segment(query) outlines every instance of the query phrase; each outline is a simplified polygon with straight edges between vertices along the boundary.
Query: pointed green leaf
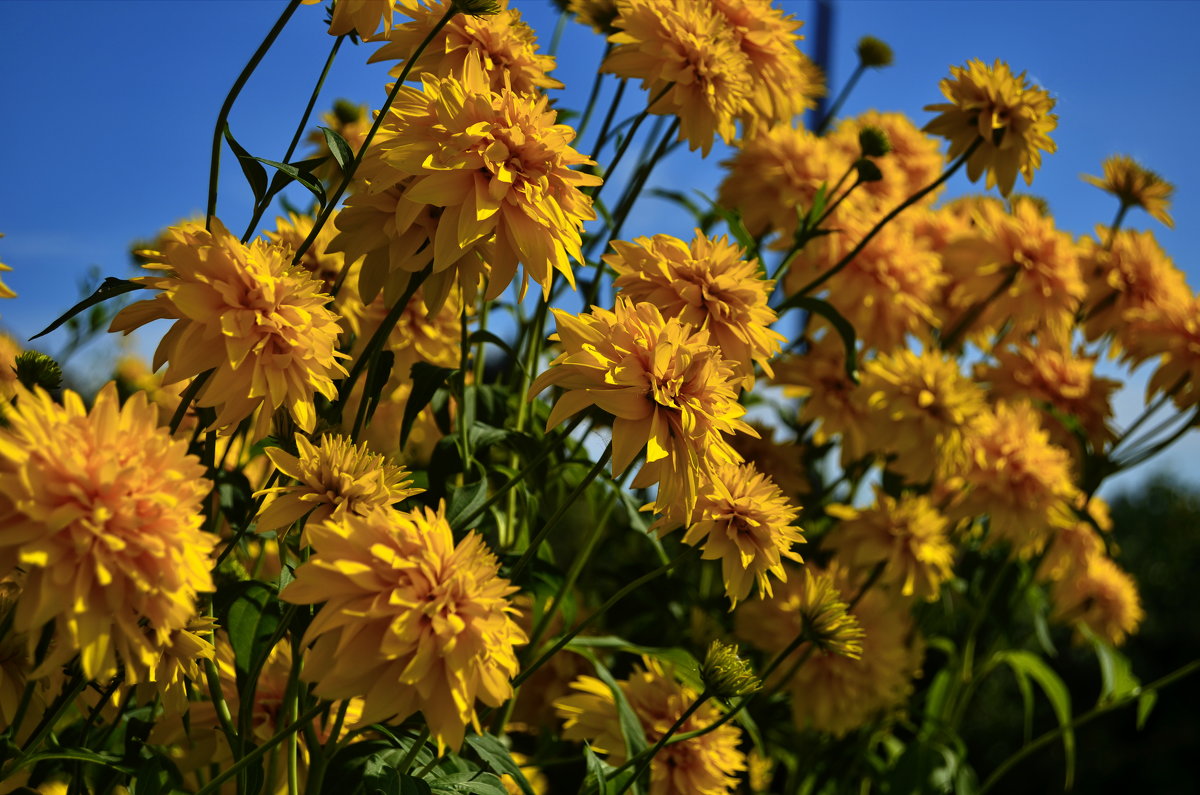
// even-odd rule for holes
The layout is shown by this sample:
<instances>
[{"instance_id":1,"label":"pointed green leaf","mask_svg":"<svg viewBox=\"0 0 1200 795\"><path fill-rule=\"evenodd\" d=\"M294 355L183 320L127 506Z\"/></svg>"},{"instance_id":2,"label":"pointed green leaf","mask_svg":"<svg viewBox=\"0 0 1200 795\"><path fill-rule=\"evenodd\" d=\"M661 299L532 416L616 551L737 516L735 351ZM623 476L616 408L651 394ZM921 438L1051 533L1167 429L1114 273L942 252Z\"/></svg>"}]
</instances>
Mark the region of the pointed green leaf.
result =
<instances>
[{"instance_id":1,"label":"pointed green leaf","mask_svg":"<svg viewBox=\"0 0 1200 795\"><path fill-rule=\"evenodd\" d=\"M845 352L845 371L852 382L858 383L857 353L856 346L856 333L854 327L838 310L825 300L808 296L794 295L786 300L777 311L780 316L790 308L799 308L819 316L828 321L842 340Z\"/></svg>"},{"instance_id":2,"label":"pointed green leaf","mask_svg":"<svg viewBox=\"0 0 1200 795\"><path fill-rule=\"evenodd\" d=\"M139 289L146 289L145 285L128 280L107 277L92 295L80 301L59 317L43 330L29 338L31 341L54 331L75 316L89 308L119 295Z\"/></svg>"},{"instance_id":3,"label":"pointed green leaf","mask_svg":"<svg viewBox=\"0 0 1200 795\"><path fill-rule=\"evenodd\" d=\"M416 417L430 402L435 394L445 383L448 377L457 371L423 362L416 362L411 366L410 375L412 383L412 390L406 403L400 431L400 447L404 446Z\"/></svg>"},{"instance_id":4,"label":"pointed green leaf","mask_svg":"<svg viewBox=\"0 0 1200 795\"><path fill-rule=\"evenodd\" d=\"M255 202L260 202L266 193L268 185L266 170L233 137L228 124L226 124L222 134L234 153L252 190Z\"/></svg>"},{"instance_id":5,"label":"pointed green leaf","mask_svg":"<svg viewBox=\"0 0 1200 795\"><path fill-rule=\"evenodd\" d=\"M499 775L509 775L525 795L534 795L532 788L507 748L496 738L489 734L480 735L473 734L466 736L466 741L476 752L484 763L494 772Z\"/></svg>"},{"instance_id":6,"label":"pointed green leaf","mask_svg":"<svg viewBox=\"0 0 1200 795\"><path fill-rule=\"evenodd\" d=\"M355 156L353 150L343 137L336 131L326 127L319 127L324 135L327 144L335 160L344 171L353 160Z\"/></svg>"}]
</instances>

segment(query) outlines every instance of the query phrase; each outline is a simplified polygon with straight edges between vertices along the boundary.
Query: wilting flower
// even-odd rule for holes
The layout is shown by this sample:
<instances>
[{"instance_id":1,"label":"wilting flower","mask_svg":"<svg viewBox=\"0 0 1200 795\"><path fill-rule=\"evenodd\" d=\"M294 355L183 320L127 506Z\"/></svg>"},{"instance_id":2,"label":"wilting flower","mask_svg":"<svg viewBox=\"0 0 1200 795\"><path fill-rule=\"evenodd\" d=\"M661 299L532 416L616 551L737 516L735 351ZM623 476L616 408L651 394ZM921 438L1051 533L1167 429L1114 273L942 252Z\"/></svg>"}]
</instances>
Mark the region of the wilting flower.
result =
<instances>
[{"instance_id":1,"label":"wilting flower","mask_svg":"<svg viewBox=\"0 0 1200 795\"><path fill-rule=\"evenodd\" d=\"M744 249L724 238L707 238L699 230L690 245L668 235L638 238L633 242L613 241L615 253L605 256L603 260L616 271L615 288L634 303L647 302L654 304L667 317L675 317L697 330L709 330L712 341L720 347L723 356L743 378L747 388L753 387L756 362L771 376L769 360L787 339L769 327L778 318L767 302L775 282L762 278L758 262L743 260Z\"/></svg>"},{"instance_id":2,"label":"wilting flower","mask_svg":"<svg viewBox=\"0 0 1200 795\"><path fill-rule=\"evenodd\" d=\"M618 297L613 313L595 306L590 313L575 315L554 308L559 330L551 339L559 339L563 353L532 383L531 396L553 385L564 389L548 417L547 430L592 404L613 415L612 466L614 474L621 474L645 447L646 461L631 485L637 489L659 483L655 511L664 514L664 522L684 523L690 520L695 506L701 471L740 460L722 434L754 431L740 419L746 410L736 400L734 368L724 360L707 331L696 331L676 318L665 319L655 306Z\"/></svg>"},{"instance_id":3,"label":"wilting flower","mask_svg":"<svg viewBox=\"0 0 1200 795\"><path fill-rule=\"evenodd\" d=\"M516 589L497 575L499 562L474 532L456 545L442 509L404 512L380 508L363 517L344 512L321 524L307 527L314 555L296 570L296 579L281 593L284 600L299 604L323 604L304 635L303 644L312 647L307 654L302 678L315 684L315 695L332 700L361 697L365 700L361 723L404 718L420 710L439 744L458 749L468 724L480 731L475 710L476 698L496 708L512 696L511 679L519 668L513 647L527 640L513 619L508 598Z\"/></svg>"},{"instance_id":4,"label":"wilting flower","mask_svg":"<svg viewBox=\"0 0 1200 795\"><path fill-rule=\"evenodd\" d=\"M1027 402L1008 403L1001 401L975 418L967 438L968 462L962 477L971 488L953 509L957 517L988 515L989 542L1005 541L1011 544L1014 552L1023 558L1042 550L1048 538L1053 514L1072 504L1078 494L1071 477L1070 458L1066 450L1052 445L1036 410Z\"/></svg>"},{"instance_id":5,"label":"wilting flower","mask_svg":"<svg viewBox=\"0 0 1200 795\"><path fill-rule=\"evenodd\" d=\"M730 722L710 732L691 739L666 745L651 761L649 795L727 795L737 788L739 773L746 769L744 754L738 749L742 732ZM619 765L626 761L625 745L613 694L608 685L595 677L583 676L571 684L577 692L555 701L555 707L565 721L562 737L569 740L586 740L595 752L606 755L610 764ZM664 735L698 696L695 690L676 681L672 665L644 656L642 668L636 668L627 679L618 681L618 685L643 728L647 742L652 745ZM699 707L676 731L681 734L708 726L720 717L719 709L710 700Z\"/></svg>"},{"instance_id":6,"label":"wilting flower","mask_svg":"<svg viewBox=\"0 0 1200 795\"><path fill-rule=\"evenodd\" d=\"M790 124L794 117L815 105L815 99L824 94L824 81L820 71L796 46L803 37L796 32L803 24L774 6L770 0L714 0L714 6L732 27L740 49L748 61L751 86L745 109L740 116L749 134L778 122Z\"/></svg>"},{"instance_id":7,"label":"wilting flower","mask_svg":"<svg viewBox=\"0 0 1200 795\"><path fill-rule=\"evenodd\" d=\"M1034 172L1041 166L1041 151L1054 152L1057 146L1048 135L1057 125L1057 116L1050 112L1056 103L1047 91L1027 81L1024 73L1014 76L1009 66L998 59L991 68L979 60L972 60L964 67L950 66L952 77L941 80L940 88L949 102L926 106L925 110L940 112L922 129L950 140L949 157L953 159L964 153L978 140L979 144L967 161L968 177L975 182L986 170L988 187L995 185L1007 196L1011 191L1019 171L1031 185Z\"/></svg>"},{"instance_id":8,"label":"wilting flower","mask_svg":"<svg viewBox=\"0 0 1200 795\"><path fill-rule=\"evenodd\" d=\"M640 79L650 98L649 112L662 115L677 115L680 122L680 139L707 156L716 135L728 144L735 136L735 117L744 112L754 87L751 79L752 63L743 52L732 24L713 4L682 0L618 0L618 15L612 23L618 31L608 38L614 47L600 68L624 78Z\"/></svg>"},{"instance_id":9,"label":"wilting flower","mask_svg":"<svg viewBox=\"0 0 1200 795\"><path fill-rule=\"evenodd\" d=\"M257 240L245 247L214 218L211 234L197 223L186 222L169 230L148 269L164 271L164 275L139 278L144 285L164 291L152 299L137 302L123 309L113 320L109 331L130 331L158 318L176 320L157 346L153 364L155 371L166 361L165 385L213 371L196 396L197 406L218 408L213 426L229 433L244 419L260 408L253 434L259 439L270 431L273 411L284 404L299 428L309 433L315 426L314 392L332 400L336 395L332 377L346 375L335 347L340 330L337 315L325 306L330 298L321 292L321 283L303 268L291 265L292 251Z\"/></svg>"},{"instance_id":10,"label":"wilting flower","mask_svg":"<svg viewBox=\"0 0 1200 795\"><path fill-rule=\"evenodd\" d=\"M1122 208L1141 207L1153 217L1169 227L1173 227L1173 220L1168 212L1175 187L1155 172L1140 165L1134 158L1124 155L1112 155L1103 161L1104 178L1082 175L1085 181L1117 197L1121 203Z\"/></svg>"},{"instance_id":11,"label":"wilting flower","mask_svg":"<svg viewBox=\"0 0 1200 795\"><path fill-rule=\"evenodd\" d=\"M779 232L777 245L790 248L797 225L797 210L807 211L813 207L817 193L824 184L830 189L851 167L853 161L826 138L820 137L805 129L780 124L750 138L741 140L736 155L720 164L729 172L718 188L718 200L722 206L739 212L748 232L756 238Z\"/></svg>"},{"instance_id":12,"label":"wilting flower","mask_svg":"<svg viewBox=\"0 0 1200 795\"><path fill-rule=\"evenodd\" d=\"M936 351L927 351L919 355L908 349L902 349L890 354L882 354L865 365L862 386L871 410L869 420L878 448L890 453L888 466L916 484L955 471L965 463L966 452L964 433L971 422L985 410L984 395L981 388L963 375L955 358Z\"/></svg>"},{"instance_id":13,"label":"wilting flower","mask_svg":"<svg viewBox=\"0 0 1200 795\"><path fill-rule=\"evenodd\" d=\"M45 622L55 622L55 641L41 669L42 674L78 654L85 677L100 679L116 674L118 663L154 670L174 631L186 628L195 614L197 594L213 590L208 557L216 538L202 532L201 502L211 487L197 458L186 454L187 442L172 440L141 393L120 405L114 383L101 388L89 413L78 395L67 389L59 406L43 391L20 391L16 405L4 407L4 427L0 431L0 524L6 529L0 542L0 571L24 570L24 589L13 615L13 631L25 633L34 645Z\"/></svg>"},{"instance_id":14,"label":"wilting flower","mask_svg":"<svg viewBox=\"0 0 1200 795\"><path fill-rule=\"evenodd\" d=\"M535 32L522 18L519 10L509 7L508 0L499 0L496 13L486 15L456 14L429 42L425 49L412 65L409 80L420 80L424 74L443 78L461 74L469 54L478 56L494 91L501 92L507 87L520 94L532 94L541 89L562 88L562 84L546 75L555 67L555 57L538 53ZM427 5L418 5L404 11L413 20L396 25L386 37L388 41L367 60L372 63L387 60L407 61L456 0L428 0ZM403 67L399 64L388 73L398 79Z\"/></svg>"},{"instance_id":15,"label":"wilting flower","mask_svg":"<svg viewBox=\"0 0 1200 795\"><path fill-rule=\"evenodd\" d=\"M769 478L758 472L752 464L724 464L714 467L713 473L703 479L692 520L683 540L693 546L702 544L702 558L721 561L726 592L731 601L731 610L756 584L760 595L771 593L770 574L781 580L787 580L782 558L802 562L801 556L792 549L794 545L805 541L799 529L792 525L799 513Z\"/></svg>"},{"instance_id":16,"label":"wilting flower","mask_svg":"<svg viewBox=\"0 0 1200 795\"><path fill-rule=\"evenodd\" d=\"M938 510L928 495L905 494L898 501L876 488L876 505L860 511L845 505L829 505L825 511L841 520L827 539L836 552L838 559L857 569L864 569L882 563L881 583L899 585L901 594L931 601L938 599L941 584L951 577L955 549L948 536L948 521Z\"/></svg>"},{"instance_id":17,"label":"wilting flower","mask_svg":"<svg viewBox=\"0 0 1200 795\"><path fill-rule=\"evenodd\" d=\"M382 455L371 453L365 444L357 445L344 436L326 435L316 447L301 434L295 434L298 457L278 447L266 447L266 454L281 473L297 481L297 485L276 487L257 492L255 496L271 494L275 497L258 515L256 524L258 533L285 528L307 514L307 524L319 524L340 511L364 516L377 508L387 508L424 490L412 487L410 473L402 466L389 463Z\"/></svg>"},{"instance_id":18,"label":"wilting flower","mask_svg":"<svg viewBox=\"0 0 1200 795\"><path fill-rule=\"evenodd\" d=\"M1051 585L1051 599L1054 605L1051 618L1058 623L1081 624L1113 646L1121 645L1129 634L1134 633L1144 617L1136 585L1132 578L1102 552L1091 556L1083 568Z\"/></svg>"}]
</instances>

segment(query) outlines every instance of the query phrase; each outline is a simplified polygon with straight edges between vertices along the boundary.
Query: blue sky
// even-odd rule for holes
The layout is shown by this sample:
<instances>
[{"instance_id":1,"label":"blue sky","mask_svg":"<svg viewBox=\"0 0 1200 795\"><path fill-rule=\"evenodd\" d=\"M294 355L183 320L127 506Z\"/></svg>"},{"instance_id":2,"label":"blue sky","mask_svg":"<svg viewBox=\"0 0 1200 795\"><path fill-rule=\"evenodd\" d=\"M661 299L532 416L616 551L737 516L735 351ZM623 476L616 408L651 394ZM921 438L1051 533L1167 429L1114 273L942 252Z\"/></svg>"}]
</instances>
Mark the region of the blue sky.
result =
<instances>
[{"instance_id":1,"label":"blue sky","mask_svg":"<svg viewBox=\"0 0 1200 795\"><path fill-rule=\"evenodd\" d=\"M0 324L24 339L76 300L75 283L94 264L106 275L130 276L128 245L182 218L199 214L204 206L212 125L229 85L285 5L281 0L5 0L0 3L0 96L6 109L0 144L7 183L0 199L0 259L15 269L3 278L21 297L0 305ZM906 111L920 124L930 116L921 107L941 100L937 85L952 63L1002 58L1050 90L1058 101L1058 153L1047 157L1030 191L1047 197L1061 227L1078 235L1112 219L1113 200L1079 180L1080 173L1096 173L1107 154L1129 152L1176 184L1174 231L1134 213L1129 225L1154 228L1166 250L1186 272L1193 290L1200 285L1200 238L1193 226L1200 213L1200 158L1194 153L1197 134L1195 32L1200 26L1200 2L926 2L843 0L834 3L832 86L840 86L855 64L854 42L867 33L889 41L897 56L893 68L867 74L843 110L850 115L869 108ZM229 120L234 134L251 153L273 159L281 157L331 43L318 6L302 6L243 93ZM334 66L317 109L328 108L338 96L379 105L387 66L364 64L372 46L346 47ZM555 76L567 84L559 105L578 108L586 94L604 42L574 22L565 29ZM724 151L717 147L706 161L684 149L659 167L655 183L714 192ZM691 233L687 218L662 201L648 198L640 203L625 234ZM251 196L229 153L225 154L218 215L239 230L248 218ZM558 13L548 0L513 0L547 45ZM1141 376L1118 402L1119 417L1137 409ZM803 20L815 18L810 0L784 0L783 7ZM1196 436L1167 462L1177 467L1200 450ZM630 113L643 98L640 91L629 91ZM951 194L972 189L961 179L951 185ZM51 335L43 347L52 353L62 341Z\"/></svg>"}]
</instances>

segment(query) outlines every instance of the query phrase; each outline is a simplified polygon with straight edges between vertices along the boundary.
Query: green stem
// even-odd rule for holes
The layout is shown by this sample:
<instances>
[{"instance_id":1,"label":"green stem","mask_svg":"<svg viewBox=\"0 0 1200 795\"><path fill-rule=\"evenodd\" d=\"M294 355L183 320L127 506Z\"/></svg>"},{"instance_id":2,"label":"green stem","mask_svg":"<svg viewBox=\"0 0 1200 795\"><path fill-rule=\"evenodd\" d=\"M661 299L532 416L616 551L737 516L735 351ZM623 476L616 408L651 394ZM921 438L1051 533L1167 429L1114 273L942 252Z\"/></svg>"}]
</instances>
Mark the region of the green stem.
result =
<instances>
[{"instance_id":1,"label":"green stem","mask_svg":"<svg viewBox=\"0 0 1200 795\"><path fill-rule=\"evenodd\" d=\"M641 777L651 763L655 755L661 750L684 723L711 697L711 693L705 689L696 699L679 717L649 750L638 763L633 773L615 794L622 795L632 787ZM608 776L614 777L628 766L628 762Z\"/></svg>"},{"instance_id":2,"label":"green stem","mask_svg":"<svg viewBox=\"0 0 1200 795\"><path fill-rule=\"evenodd\" d=\"M430 735L430 729L428 724L422 726L420 732L414 740L408 751L396 768L401 775L407 774L409 770L419 755Z\"/></svg>"},{"instance_id":3,"label":"green stem","mask_svg":"<svg viewBox=\"0 0 1200 795\"><path fill-rule=\"evenodd\" d=\"M1074 730L1107 713L1124 706L1138 699L1145 693L1159 690L1200 670L1200 659L1188 663L1155 681L1105 705L1096 707L1080 716L1043 734L1031 742L1026 744L995 769L978 791L979 795L983 795L993 787L1014 765L1043 747L1054 742L1065 733Z\"/></svg>"},{"instance_id":4,"label":"green stem","mask_svg":"<svg viewBox=\"0 0 1200 795\"><path fill-rule=\"evenodd\" d=\"M944 183L961 168L981 144L983 139L977 137L964 153L944 172L933 182L915 193L891 211L878 222L874 226L855 247L836 264L801 289L795 296L804 296L818 288L850 264L882 228L907 209ZM780 307L779 314L791 307L786 302Z\"/></svg>"},{"instance_id":5,"label":"green stem","mask_svg":"<svg viewBox=\"0 0 1200 795\"><path fill-rule=\"evenodd\" d=\"M195 795L209 795L219 790L221 784L238 775L247 767L255 762L301 728L315 717L323 710L325 705L321 703L317 703L297 719L264 743L250 751L233 765L217 775L198 791Z\"/></svg>"},{"instance_id":6,"label":"green stem","mask_svg":"<svg viewBox=\"0 0 1200 795\"><path fill-rule=\"evenodd\" d=\"M1122 461L1114 462L1117 471L1136 466L1154 457L1177 441L1200 422L1200 406L1185 423L1167 438L1153 445L1147 445L1130 454ZM1173 417L1171 421L1177 421L1178 417ZM1153 434L1147 434L1148 438Z\"/></svg>"},{"instance_id":7,"label":"green stem","mask_svg":"<svg viewBox=\"0 0 1200 795\"><path fill-rule=\"evenodd\" d=\"M280 162L290 163L302 136L324 83L344 39L345 35L337 37L328 56L290 143ZM269 205L269 199L264 196L261 202L256 203L252 217L241 239L243 243L247 242Z\"/></svg>"},{"instance_id":8,"label":"green stem","mask_svg":"<svg viewBox=\"0 0 1200 795\"><path fill-rule=\"evenodd\" d=\"M233 84L220 109L213 135L205 224L207 230L211 229L211 221L216 212L220 158L223 134L226 127L229 114L241 90L300 4L302 0L289 0L288 4L272 28L254 53Z\"/></svg>"},{"instance_id":9,"label":"green stem","mask_svg":"<svg viewBox=\"0 0 1200 795\"><path fill-rule=\"evenodd\" d=\"M606 177L611 178L615 173L617 167L636 135L638 129L650 113L650 108L655 104L674 86L673 82L666 85L647 105L634 119L630 129L621 143L613 159L608 165L605 172ZM608 179L596 186L591 195L593 202L597 199L602 190L609 180ZM592 159L597 160L600 150L604 143L603 139L597 143L596 152ZM614 99L614 109L616 104Z\"/></svg>"},{"instance_id":10,"label":"green stem","mask_svg":"<svg viewBox=\"0 0 1200 795\"><path fill-rule=\"evenodd\" d=\"M1122 223L1128 211L1130 205L1122 201L1117 213L1111 226L1109 238L1105 247L1105 251L1110 251L1114 245L1117 234Z\"/></svg>"},{"instance_id":11,"label":"green stem","mask_svg":"<svg viewBox=\"0 0 1200 795\"><path fill-rule=\"evenodd\" d=\"M813 133L819 136L826 130L831 122L837 115L867 67L860 61L855 70L842 88L829 110L817 126Z\"/></svg>"},{"instance_id":12,"label":"green stem","mask_svg":"<svg viewBox=\"0 0 1200 795\"><path fill-rule=\"evenodd\" d=\"M559 15L549 44L547 49L547 53L551 58L556 56L569 15L567 11L563 10Z\"/></svg>"},{"instance_id":13,"label":"green stem","mask_svg":"<svg viewBox=\"0 0 1200 795\"><path fill-rule=\"evenodd\" d=\"M170 422L169 429L172 436L177 431L193 400L215 371L210 369L195 376L181 396L179 405L174 413Z\"/></svg>"},{"instance_id":14,"label":"green stem","mask_svg":"<svg viewBox=\"0 0 1200 795\"><path fill-rule=\"evenodd\" d=\"M353 160L343 172L343 178L333 196L329 197L324 208L307 236L294 255L293 264L298 264L336 208L338 203L350 184L377 132L387 117L394 101L404 84L417 60L431 42L457 12L457 5L449 2L443 15L409 57L357 153ZM345 273L353 263L346 261L335 283L340 287ZM331 297L336 297L338 289L334 288Z\"/></svg>"},{"instance_id":15,"label":"green stem","mask_svg":"<svg viewBox=\"0 0 1200 795\"><path fill-rule=\"evenodd\" d=\"M575 140L581 141L592 116L605 73L597 69L596 76L594 80L578 127L576 130ZM607 42L601 62L606 58L611 51L613 45Z\"/></svg>"},{"instance_id":16,"label":"green stem","mask_svg":"<svg viewBox=\"0 0 1200 795\"><path fill-rule=\"evenodd\" d=\"M608 135L625 90L628 80L623 78L619 81L613 97L601 126L589 160L598 165L599 157L607 141ZM595 86L599 87L599 77Z\"/></svg>"},{"instance_id":17,"label":"green stem","mask_svg":"<svg viewBox=\"0 0 1200 795\"><path fill-rule=\"evenodd\" d=\"M988 305L1012 286L1020 272L1019 266L1012 264L1006 277L995 287L991 293L982 300L969 307L953 328L942 337L940 344L943 350L954 351L966 333L980 317Z\"/></svg>"}]
</instances>

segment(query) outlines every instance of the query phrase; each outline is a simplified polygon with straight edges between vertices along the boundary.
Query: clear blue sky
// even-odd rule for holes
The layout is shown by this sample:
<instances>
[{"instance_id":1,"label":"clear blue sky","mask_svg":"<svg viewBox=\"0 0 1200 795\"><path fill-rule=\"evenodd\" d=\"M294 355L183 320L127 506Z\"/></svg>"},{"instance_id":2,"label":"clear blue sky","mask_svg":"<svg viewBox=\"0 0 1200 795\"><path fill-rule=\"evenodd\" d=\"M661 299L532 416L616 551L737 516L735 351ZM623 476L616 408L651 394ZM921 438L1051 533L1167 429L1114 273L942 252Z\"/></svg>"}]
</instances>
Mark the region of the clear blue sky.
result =
<instances>
[{"instance_id":1,"label":"clear blue sky","mask_svg":"<svg viewBox=\"0 0 1200 795\"><path fill-rule=\"evenodd\" d=\"M0 323L22 339L35 332L74 301L76 280L94 263L107 275L131 276L127 246L186 216L201 214L206 194L210 140L217 111L233 79L285 5L281 0L3 0L0 4L0 98L6 111L0 141L6 184L0 196L0 259L15 269L3 278L21 297L0 305ZM869 108L906 111L920 124L930 116L921 107L941 99L937 85L952 63L1002 58L1049 89L1058 100L1057 154L1048 157L1031 190L1048 198L1061 227L1079 235L1112 218L1113 200L1078 179L1080 173L1098 173L1102 158L1117 151L1134 155L1176 184L1174 231L1155 227L1163 246L1186 272L1193 289L1200 285L1200 157L1196 153L1200 61L1195 57L1200 4L1192 2L924 2L844 0L835 3L831 84L839 87L855 65L854 44L865 33L888 40L897 55L893 68L867 74L844 110L851 114ZM231 129L251 153L273 159L281 157L330 45L320 6L302 6L248 86L231 115ZM346 47L334 67L317 109L328 108L336 96L379 105L387 67L364 64L371 47ZM578 108L586 94L604 43L587 29L572 22L562 40L556 77L567 84L560 106ZM656 171L657 183L715 191L723 151L717 148L706 162L684 150ZM219 215L239 230L248 218L251 198L233 158L225 153ZM659 200L645 199L626 234L691 233L687 218ZM557 12L549 0L513 0L548 45ZM784 0L783 7L803 20L815 17L810 0ZM1122 415L1141 398L1132 389L1119 400ZM1147 216L1134 215L1129 225L1150 226ZM50 336L44 348L52 353L61 341ZM951 192L970 190L963 180ZM1200 449L1193 436L1188 455Z\"/></svg>"}]
</instances>

